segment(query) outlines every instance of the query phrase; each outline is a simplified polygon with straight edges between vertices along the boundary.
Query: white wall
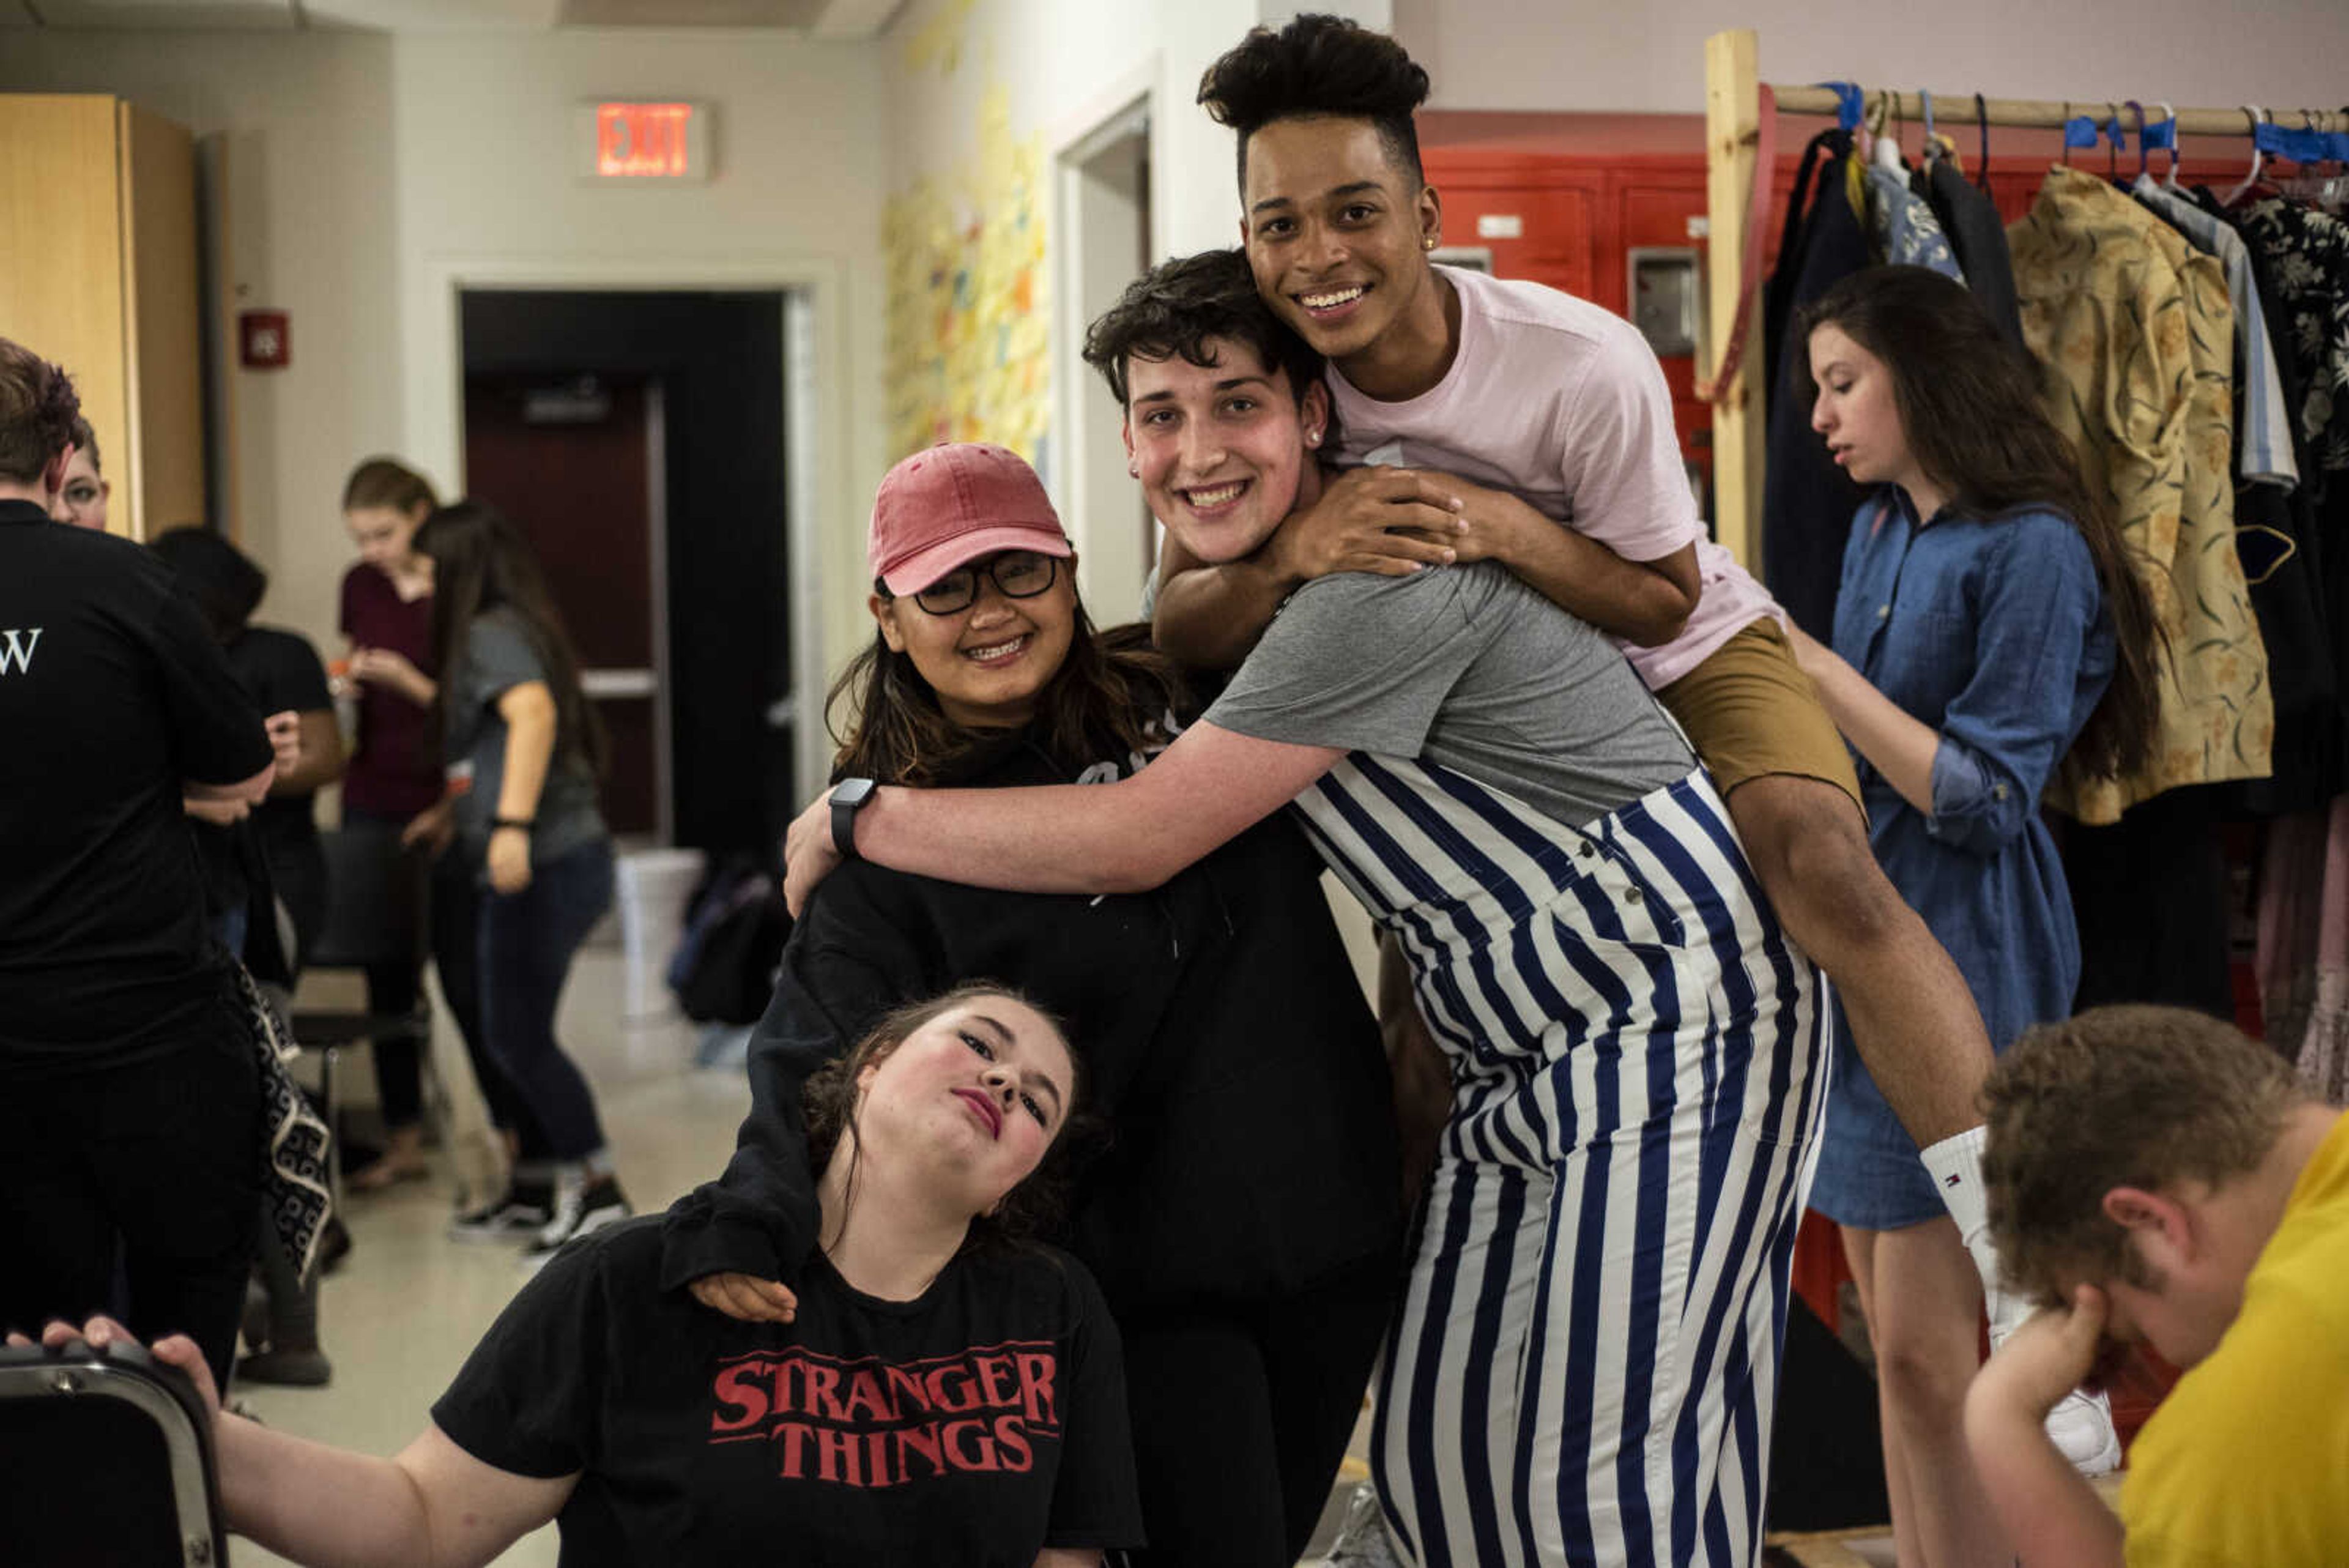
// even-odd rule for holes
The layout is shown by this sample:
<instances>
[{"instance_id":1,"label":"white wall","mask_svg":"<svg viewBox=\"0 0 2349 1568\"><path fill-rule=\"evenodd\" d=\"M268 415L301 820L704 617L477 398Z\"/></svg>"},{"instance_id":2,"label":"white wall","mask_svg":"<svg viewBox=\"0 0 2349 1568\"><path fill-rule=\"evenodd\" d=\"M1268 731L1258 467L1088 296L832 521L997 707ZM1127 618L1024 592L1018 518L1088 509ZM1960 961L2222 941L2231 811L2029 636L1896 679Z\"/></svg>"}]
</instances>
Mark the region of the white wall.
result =
<instances>
[{"instance_id":1,"label":"white wall","mask_svg":"<svg viewBox=\"0 0 2349 1568\"><path fill-rule=\"evenodd\" d=\"M884 467L881 223L889 146L878 44L816 43L776 32L586 31L401 35L394 40L392 101L405 427L410 452L439 477L456 473L462 411L454 295L460 283L567 286L801 286L814 302L813 473L795 475L813 526L796 542L802 709L815 705L826 673L863 640L864 528L871 493ZM614 97L688 99L716 105L716 174L709 184L648 188L579 182L572 113L579 102ZM819 742L820 729L802 724L802 742ZM820 759L803 749L802 773Z\"/></svg>"},{"instance_id":2,"label":"white wall","mask_svg":"<svg viewBox=\"0 0 2349 1568\"><path fill-rule=\"evenodd\" d=\"M1930 8L1870 0L1681 0L1673 5L1628 5L1594 0L1393 0L1393 30L1433 77L1433 106L1445 109L1702 111L1704 38L1723 28L1754 27L1759 34L1763 79L1785 84L1838 78L1876 86L2054 99L2087 95L2211 108L2234 104L2338 106L2349 49L2349 5L2340 0L2252 0L2231 5L2203 0L2142 0L2122 8L2002 0Z\"/></svg>"},{"instance_id":3,"label":"white wall","mask_svg":"<svg viewBox=\"0 0 2349 1568\"><path fill-rule=\"evenodd\" d=\"M273 574L262 618L305 631L324 649L333 646L336 586L351 553L336 511L342 481L357 457L403 445L390 108L392 40L378 34L141 33L9 30L0 52L0 90L85 91L120 94L198 132L226 137L230 269L244 306L289 312L292 365L274 373L230 369L238 400L236 513L245 545ZM104 451L123 433L99 432Z\"/></svg>"},{"instance_id":4,"label":"white wall","mask_svg":"<svg viewBox=\"0 0 2349 1568\"><path fill-rule=\"evenodd\" d=\"M12 29L0 57L0 89L118 92L203 133L229 134L232 268L248 304L289 311L294 364L282 373L236 371L241 470L237 504L246 543L274 579L264 616L333 646L336 584L350 556L336 512L342 480L355 459L378 451L405 454L448 491L459 485L460 401L452 284L463 275L602 286L812 284L816 291L819 462L811 651L827 662L857 644L862 609L831 586L861 580L864 503L883 467L880 223L889 147L878 44L817 43L774 32L479 32L391 36L349 32L171 34ZM654 190L585 186L574 180L573 105L592 98L674 95L717 105L717 176L709 184Z\"/></svg>"}]
</instances>

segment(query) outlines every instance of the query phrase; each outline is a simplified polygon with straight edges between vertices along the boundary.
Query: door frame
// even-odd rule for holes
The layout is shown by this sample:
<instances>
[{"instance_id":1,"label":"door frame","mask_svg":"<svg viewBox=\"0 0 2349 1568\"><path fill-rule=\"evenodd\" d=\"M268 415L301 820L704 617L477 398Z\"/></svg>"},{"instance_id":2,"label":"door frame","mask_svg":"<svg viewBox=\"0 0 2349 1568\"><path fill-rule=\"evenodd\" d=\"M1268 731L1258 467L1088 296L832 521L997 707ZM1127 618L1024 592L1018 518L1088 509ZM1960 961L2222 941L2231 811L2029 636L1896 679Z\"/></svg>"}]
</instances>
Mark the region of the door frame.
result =
<instances>
[{"instance_id":1,"label":"door frame","mask_svg":"<svg viewBox=\"0 0 2349 1568\"><path fill-rule=\"evenodd\" d=\"M1090 608L1097 624L1113 624L1137 617L1142 601L1142 543L1129 521L1142 509L1137 488L1132 506L1097 519L1087 501L1104 464L1116 464L1118 425L1093 392L1094 373L1081 357L1088 322L1083 306L1084 167L1103 150L1140 130L1145 137L1145 161L1154 161L1161 117L1160 59L1155 52L1135 68L1106 83L1047 134L1053 186L1046 239L1048 275L1051 281L1052 435L1046 482L1080 556ZM1156 168L1151 168L1151 203L1157 202ZM1154 247L1156 214L1148 213Z\"/></svg>"},{"instance_id":2,"label":"door frame","mask_svg":"<svg viewBox=\"0 0 2349 1568\"><path fill-rule=\"evenodd\" d=\"M424 267L429 314L423 331L410 337L409 427L414 457L426 470L454 477L465 473L461 295L468 289L667 293L773 292L782 296L782 429L777 432L784 455L787 560L792 581L792 690L788 711L771 710L770 721L793 723L797 794L809 794L829 775L830 750L823 712L828 599L822 519L864 516L851 492L854 465L846 406L858 401L847 376L846 272L839 262L822 256L750 257L733 261L685 257L604 258L548 256L429 258Z\"/></svg>"}]
</instances>

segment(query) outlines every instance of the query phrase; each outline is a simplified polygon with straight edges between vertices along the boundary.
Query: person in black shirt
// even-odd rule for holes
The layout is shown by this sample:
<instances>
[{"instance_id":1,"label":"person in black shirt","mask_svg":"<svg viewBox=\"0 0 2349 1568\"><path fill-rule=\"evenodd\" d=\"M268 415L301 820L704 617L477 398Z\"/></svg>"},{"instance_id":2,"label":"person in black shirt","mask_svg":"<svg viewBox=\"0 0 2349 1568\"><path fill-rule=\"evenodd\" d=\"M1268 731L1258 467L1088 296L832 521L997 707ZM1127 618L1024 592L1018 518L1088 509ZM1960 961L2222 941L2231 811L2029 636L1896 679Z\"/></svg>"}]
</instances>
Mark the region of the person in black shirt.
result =
<instances>
[{"instance_id":1,"label":"person in black shirt","mask_svg":"<svg viewBox=\"0 0 2349 1568\"><path fill-rule=\"evenodd\" d=\"M432 1412L432 1424L395 1459L352 1455L220 1413L211 1389L223 1511L231 1526L295 1562L398 1565L483 1563L550 1518L560 1525L564 1568L755 1563L1080 1568L1141 1541L1115 1327L1087 1270L1070 1256L1012 1237L1050 1198L1033 1177L1076 1108L1077 1064L1057 1024L1014 994L977 984L890 1014L848 1057L808 1085L823 1242L792 1324L738 1323L653 1285L662 1241L655 1220L628 1220L574 1241L538 1273L493 1326ZM176 1337L154 1347L163 1360L199 1373L192 1345ZM119 1334L102 1319L82 1332L95 1345ZM59 1345L75 1331L56 1322L44 1336Z\"/></svg>"},{"instance_id":2,"label":"person in black shirt","mask_svg":"<svg viewBox=\"0 0 2349 1568\"><path fill-rule=\"evenodd\" d=\"M159 561L126 539L52 523L48 508L65 476L77 400L63 371L0 339L0 1324L32 1324L56 1312L88 1313L108 1300L118 1254L124 1265L131 1324L191 1332L218 1371L227 1370L252 1253L263 1170L258 1069L225 958L206 937L201 873L181 800L259 802L275 771L271 736L212 639Z\"/></svg>"},{"instance_id":3,"label":"person in black shirt","mask_svg":"<svg viewBox=\"0 0 2349 1568\"><path fill-rule=\"evenodd\" d=\"M313 813L314 791L342 774L343 751L323 665L308 641L294 632L248 625L267 587L267 576L226 538L193 524L165 531L149 547L171 571L227 655L237 679L263 711L296 713L296 757L279 768L267 799L255 806L187 803L206 873L209 919L223 944L258 981L290 990L326 916L326 866ZM264 1220L258 1273L268 1298L265 1335L247 1327L248 1353L238 1364L237 1376L247 1381L319 1386L331 1377L331 1365L318 1344L317 1275L305 1276ZM291 940L277 918L282 905Z\"/></svg>"},{"instance_id":4,"label":"person in black shirt","mask_svg":"<svg viewBox=\"0 0 2349 1568\"><path fill-rule=\"evenodd\" d=\"M752 1108L725 1176L672 1210L664 1285L689 1283L714 1308L754 1316L781 1314L814 1236L799 1144L796 1085L889 1007L969 974L1000 975L1071 1020L1112 1144L1078 1174L1067 1244L1097 1275L1120 1324L1152 1564L1254 1568L1293 1563L1308 1542L1343 1459L1401 1272L1400 1161L1380 1033L1336 932L1313 854L1293 824L1276 817L1147 895L1095 898L1004 895L851 862L822 887L791 937L775 997L751 1044ZM1003 448L962 443L909 457L884 482L872 521L875 641L836 687L857 696L836 771L894 784L989 786L1115 780L1140 770L1170 742L1190 703L1180 677L1135 628L1094 633L1076 592L1070 547L1033 470Z\"/></svg>"},{"instance_id":5,"label":"person in black shirt","mask_svg":"<svg viewBox=\"0 0 2349 1568\"><path fill-rule=\"evenodd\" d=\"M325 860L314 814L315 792L342 776L344 755L324 666L309 641L295 632L248 624L267 588L268 576L230 541L206 527L191 525L170 529L150 542L150 549L166 563L222 647L240 683L262 711L298 714L297 761L279 770L265 800L226 826L198 810L200 839L217 909L243 914L242 929L274 917L269 894L283 901L295 936L295 950L281 955L289 982L325 920L326 894ZM224 944L243 954L259 978L266 978L242 940ZM246 868L256 855L267 876L264 887Z\"/></svg>"}]
</instances>

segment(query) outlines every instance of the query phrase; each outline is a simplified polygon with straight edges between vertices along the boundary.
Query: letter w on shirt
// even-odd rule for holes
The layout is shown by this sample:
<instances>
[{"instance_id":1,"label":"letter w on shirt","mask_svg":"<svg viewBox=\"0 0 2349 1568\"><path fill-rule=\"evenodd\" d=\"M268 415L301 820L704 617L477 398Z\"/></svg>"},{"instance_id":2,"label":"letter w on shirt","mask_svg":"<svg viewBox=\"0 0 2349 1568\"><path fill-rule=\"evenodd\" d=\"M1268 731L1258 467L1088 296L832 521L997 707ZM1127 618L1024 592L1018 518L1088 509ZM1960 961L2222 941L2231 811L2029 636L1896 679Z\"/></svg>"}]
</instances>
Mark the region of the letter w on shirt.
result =
<instances>
[{"instance_id":1,"label":"letter w on shirt","mask_svg":"<svg viewBox=\"0 0 2349 1568\"><path fill-rule=\"evenodd\" d=\"M33 655L42 633L43 628L0 628L0 676L14 672L28 672Z\"/></svg>"}]
</instances>

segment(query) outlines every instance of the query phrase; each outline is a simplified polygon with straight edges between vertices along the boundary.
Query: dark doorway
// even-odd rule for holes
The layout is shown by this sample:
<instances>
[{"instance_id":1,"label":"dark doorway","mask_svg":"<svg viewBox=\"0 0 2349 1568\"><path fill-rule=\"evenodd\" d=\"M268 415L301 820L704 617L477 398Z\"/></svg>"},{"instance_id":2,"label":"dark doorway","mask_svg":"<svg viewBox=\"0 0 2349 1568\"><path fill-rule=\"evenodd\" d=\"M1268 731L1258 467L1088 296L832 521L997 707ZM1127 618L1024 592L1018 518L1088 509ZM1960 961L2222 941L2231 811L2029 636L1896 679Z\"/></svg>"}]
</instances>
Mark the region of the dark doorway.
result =
<instances>
[{"instance_id":1,"label":"dark doorway","mask_svg":"<svg viewBox=\"0 0 2349 1568\"><path fill-rule=\"evenodd\" d=\"M666 839L672 826L666 695L659 677L667 658L656 640L667 611L658 600L665 576L660 515L665 512L661 387L641 379L481 377L467 379L465 412L467 485L471 494L489 501L517 521L538 554L580 655L585 683L611 743L602 797L607 821L621 835Z\"/></svg>"},{"instance_id":2,"label":"dark doorway","mask_svg":"<svg viewBox=\"0 0 2349 1568\"><path fill-rule=\"evenodd\" d=\"M781 293L465 291L461 297L469 490L512 515L541 550L616 745L605 800L618 831L657 834L665 794L675 843L718 851L773 846L794 809L791 604L783 436L784 300Z\"/></svg>"}]
</instances>

